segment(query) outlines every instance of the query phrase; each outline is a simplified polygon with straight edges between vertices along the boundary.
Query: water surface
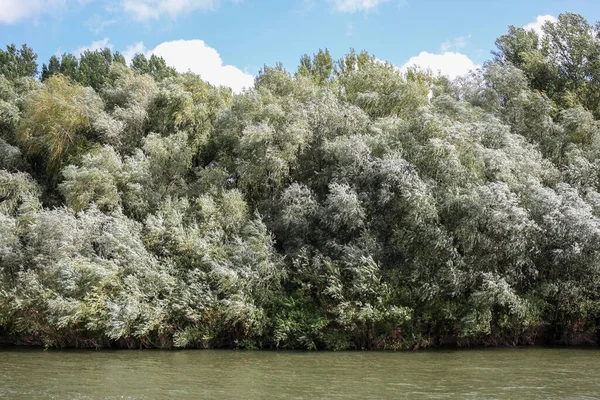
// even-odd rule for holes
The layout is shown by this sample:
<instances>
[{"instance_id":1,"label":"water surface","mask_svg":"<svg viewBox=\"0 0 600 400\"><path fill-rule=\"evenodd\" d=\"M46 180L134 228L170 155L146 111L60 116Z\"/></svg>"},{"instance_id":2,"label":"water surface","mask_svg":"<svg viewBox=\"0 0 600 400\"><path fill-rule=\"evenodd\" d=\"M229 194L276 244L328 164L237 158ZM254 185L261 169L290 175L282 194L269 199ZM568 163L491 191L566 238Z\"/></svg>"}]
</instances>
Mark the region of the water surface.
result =
<instances>
[{"instance_id":1,"label":"water surface","mask_svg":"<svg viewBox=\"0 0 600 400\"><path fill-rule=\"evenodd\" d=\"M459 350L410 352L321 352L309 353L297 352L202 350L168 351L55 351L12 349L0 349L0 398L31 399L184 399L194 398L217 399L378 399L411 398L454 399L461 398L490 399L600 399L600 351L592 349L552 348L518 348L510 349Z\"/></svg>"}]
</instances>

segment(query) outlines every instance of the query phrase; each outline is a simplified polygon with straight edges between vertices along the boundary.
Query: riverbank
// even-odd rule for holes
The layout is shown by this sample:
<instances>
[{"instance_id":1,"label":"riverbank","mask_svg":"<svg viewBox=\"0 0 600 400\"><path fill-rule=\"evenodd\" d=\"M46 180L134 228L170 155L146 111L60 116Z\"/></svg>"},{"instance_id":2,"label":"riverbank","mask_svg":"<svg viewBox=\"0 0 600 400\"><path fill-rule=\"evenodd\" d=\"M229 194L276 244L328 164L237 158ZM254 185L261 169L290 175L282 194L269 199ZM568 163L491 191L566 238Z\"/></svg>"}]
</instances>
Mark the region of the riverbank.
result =
<instances>
[{"instance_id":1,"label":"riverbank","mask_svg":"<svg viewBox=\"0 0 600 400\"><path fill-rule=\"evenodd\" d=\"M520 335L504 335L500 334L483 336L477 338L452 336L434 337L423 335L412 341L405 338L391 340L391 336L382 335L379 339L372 342L375 346L363 347L352 347L341 349L335 349L324 347L316 347L309 350L316 351L398 351L436 349L499 348L532 347L542 347L549 346L561 348L565 347L579 348L577 347L593 348L597 347L600 340L599 332L594 328L576 330L572 329L560 332L550 329L547 325L528 329ZM253 350L307 350L306 348L281 348L274 345L272 340L265 338L261 347L253 343L241 342L236 345L214 346L208 339L195 345L181 346L175 345L171 337L160 337L155 340L127 338L116 341L105 337L80 335L73 335L66 337L59 337L54 341L34 336L10 337L0 335L0 346L20 348L91 349L151 349L174 350L190 349Z\"/></svg>"}]
</instances>

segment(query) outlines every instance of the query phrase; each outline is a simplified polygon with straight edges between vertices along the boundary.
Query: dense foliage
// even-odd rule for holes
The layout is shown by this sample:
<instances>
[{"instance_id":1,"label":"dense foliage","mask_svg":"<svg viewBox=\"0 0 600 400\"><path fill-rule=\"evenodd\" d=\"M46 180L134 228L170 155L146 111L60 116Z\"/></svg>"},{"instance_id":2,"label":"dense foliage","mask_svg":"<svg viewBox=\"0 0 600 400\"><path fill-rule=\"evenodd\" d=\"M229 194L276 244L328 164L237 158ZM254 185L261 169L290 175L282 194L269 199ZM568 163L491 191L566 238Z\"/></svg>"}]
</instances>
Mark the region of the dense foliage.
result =
<instances>
[{"instance_id":1,"label":"dense foliage","mask_svg":"<svg viewBox=\"0 0 600 400\"><path fill-rule=\"evenodd\" d=\"M600 29L577 15L565 14L543 26L544 35L514 27L498 40L494 59L469 76L453 81L419 69L402 72L362 51L334 61L327 50L303 56L295 75L279 65L262 69L252 88L239 95L210 85L191 73L178 74L159 57L136 56L129 68L121 55L105 50L51 58L37 81L36 55L26 46L0 51L0 332L3 342L52 346L211 347L322 349L395 349L452 343L462 345L511 345L537 342L594 343L600 338Z\"/></svg>"}]
</instances>

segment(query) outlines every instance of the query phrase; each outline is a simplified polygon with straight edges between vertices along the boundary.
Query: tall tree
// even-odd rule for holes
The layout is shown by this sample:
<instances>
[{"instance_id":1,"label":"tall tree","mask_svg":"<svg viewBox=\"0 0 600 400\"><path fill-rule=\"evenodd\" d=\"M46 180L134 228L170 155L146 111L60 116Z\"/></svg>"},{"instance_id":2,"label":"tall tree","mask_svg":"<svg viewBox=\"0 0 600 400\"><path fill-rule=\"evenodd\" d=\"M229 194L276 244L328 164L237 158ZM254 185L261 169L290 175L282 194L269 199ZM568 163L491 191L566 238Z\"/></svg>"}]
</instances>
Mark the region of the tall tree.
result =
<instances>
[{"instance_id":1,"label":"tall tree","mask_svg":"<svg viewBox=\"0 0 600 400\"><path fill-rule=\"evenodd\" d=\"M152 54L149 59L143 54L138 54L133 57L131 65L132 69L139 74L150 74L155 80L160 81L166 78L176 76L176 72L174 68L167 66L166 61L162 57Z\"/></svg>"},{"instance_id":2,"label":"tall tree","mask_svg":"<svg viewBox=\"0 0 600 400\"><path fill-rule=\"evenodd\" d=\"M328 49L323 50L319 49L318 53L312 55L312 57L306 54L301 57L297 73L302 76L310 76L319 84L324 84L330 80L333 70L333 60Z\"/></svg>"},{"instance_id":3,"label":"tall tree","mask_svg":"<svg viewBox=\"0 0 600 400\"><path fill-rule=\"evenodd\" d=\"M21 49L17 49L15 45L11 44L6 46L6 51L0 50L0 74L11 80L23 77L36 77L38 73L37 54L34 53L33 49L24 44L22 45Z\"/></svg>"},{"instance_id":4,"label":"tall tree","mask_svg":"<svg viewBox=\"0 0 600 400\"><path fill-rule=\"evenodd\" d=\"M50 57L48 65L44 64L43 65L42 69L41 80L44 81L51 77L52 76L61 73L61 63L57 56L55 55L54 55Z\"/></svg>"}]
</instances>

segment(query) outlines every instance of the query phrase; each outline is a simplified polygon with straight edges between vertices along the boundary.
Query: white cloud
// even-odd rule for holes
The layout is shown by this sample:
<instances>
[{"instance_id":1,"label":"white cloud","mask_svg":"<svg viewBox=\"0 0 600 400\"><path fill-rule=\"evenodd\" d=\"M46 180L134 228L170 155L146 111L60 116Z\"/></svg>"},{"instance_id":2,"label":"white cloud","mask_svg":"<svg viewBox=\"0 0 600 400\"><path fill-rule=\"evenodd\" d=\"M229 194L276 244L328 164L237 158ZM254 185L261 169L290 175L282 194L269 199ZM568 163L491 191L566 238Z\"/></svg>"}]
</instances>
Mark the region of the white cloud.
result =
<instances>
[{"instance_id":1,"label":"white cloud","mask_svg":"<svg viewBox=\"0 0 600 400\"><path fill-rule=\"evenodd\" d=\"M532 22L528 24L523 27L525 30L532 30L538 34L540 36L544 35L543 34L542 27L546 22L556 22L557 20L556 18L551 15L545 15L541 16L538 16L535 21Z\"/></svg>"},{"instance_id":2,"label":"white cloud","mask_svg":"<svg viewBox=\"0 0 600 400\"><path fill-rule=\"evenodd\" d=\"M104 39L92 42L91 44L84 46L82 46L78 48L73 51L73 55L79 57L83 52L87 50L92 51L98 50L106 48L112 49L113 45L110 43L108 38L104 38Z\"/></svg>"},{"instance_id":3,"label":"white cloud","mask_svg":"<svg viewBox=\"0 0 600 400\"><path fill-rule=\"evenodd\" d=\"M96 34L98 34L108 27L118 22L117 18L107 19L103 18L99 15L95 15L87 20L86 24L90 30Z\"/></svg>"},{"instance_id":4,"label":"white cloud","mask_svg":"<svg viewBox=\"0 0 600 400\"><path fill-rule=\"evenodd\" d=\"M122 0L122 6L123 10L131 15L135 19L142 21L154 19L158 19L163 16L167 15L174 18L183 13L187 13L198 10L212 10L218 7L220 0ZM240 2L239 0L234 2Z\"/></svg>"},{"instance_id":5,"label":"white cloud","mask_svg":"<svg viewBox=\"0 0 600 400\"><path fill-rule=\"evenodd\" d=\"M149 57L153 54L163 57L168 65L173 67L179 72L186 72L190 71L199 75L205 80L213 85L230 87L234 92L239 93L245 88L254 86L254 76L231 65L224 65L219 53L213 48L207 45L201 40L178 40L161 43L152 50L147 50L142 42L129 46L123 54L128 61L136 54L142 53Z\"/></svg>"},{"instance_id":6,"label":"white cloud","mask_svg":"<svg viewBox=\"0 0 600 400\"><path fill-rule=\"evenodd\" d=\"M457 50L465 48L467 44L471 37L471 35L468 35L464 36L460 36L442 43L441 48L443 52L446 52L452 49Z\"/></svg>"},{"instance_id":7,"label":"white cloud","mask_svg":"<svg viewBox=\"0 0 600 400\"><path fill-rule=\"evenodd\" d=\"M22 19L36 15L44 11L49 7L54 7L57 5L62 5L63 1L51 0L3 0L0 9L0 23L12 24Z\"/></svg>"},{"instance_id":8,"label":"white cloud","mask_svg":"<svg viewBox=\"0 0 600 400\"><path fill-rule=\"evenodd\" d=\"M392 0L329 0L333 5L334 10L339 12L348 13L353 13L363 11L370 11L376 9L380 5L384 3L390 2ZM399 2L401 5L405 2Z\"/></svg>"},{"instance_id":9,"label":"white cloud","mask_svg":"<svg viewBox=\"0 0 600 400\"><path fill-rule=\"evenodd\" d=\"M401 70L405 70L409 67L416 66L426 69L430 69L435 73L439 72L443 75L445 75L452 79L466 74L471 70L478 68L478 66L470 59L466 55L456 52L444 52L441 54L436 54L425 52L421 52L420 54L409 59L401 68Z\"/></svg>"},{"instance_id":10,"label":"white cloud","mask_svg":"<svg viewBox=\"0 0 600 400\"><path fill-rule=\"evenodd\" d=\"M76 5L81 5L86 3L91 0L0 0L0 23L8 24L12 24L24 19L37 16L43 13L55 14L65 11L69 7Z\"/></svg>"}]
</instances>

